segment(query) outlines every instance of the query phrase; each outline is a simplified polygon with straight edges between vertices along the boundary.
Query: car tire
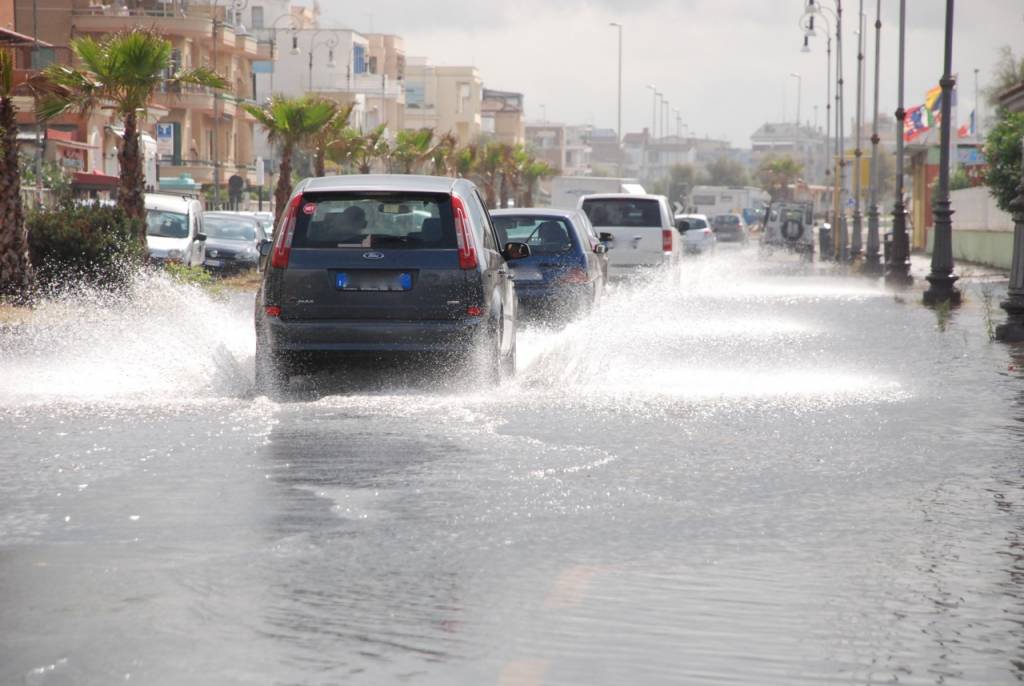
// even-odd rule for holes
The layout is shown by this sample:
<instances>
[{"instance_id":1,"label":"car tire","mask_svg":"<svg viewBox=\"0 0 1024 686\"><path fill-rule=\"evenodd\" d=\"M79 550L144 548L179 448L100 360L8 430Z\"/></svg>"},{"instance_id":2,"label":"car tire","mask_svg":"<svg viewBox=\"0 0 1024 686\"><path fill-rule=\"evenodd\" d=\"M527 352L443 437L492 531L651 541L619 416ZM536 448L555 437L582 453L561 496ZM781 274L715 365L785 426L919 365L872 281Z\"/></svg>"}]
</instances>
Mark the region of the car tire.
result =
<instances>
[{"instance_id":1,"label":"car tire","mask_svg":"<svg viewBox=\"0 0 1024 686\"><path fill-rule=\"evenodd\" d=\"M287 387L289 377L285 363L281 355L267 345L257 340L254 361L255 388L257 393L271 397Z\"/></svg>"},{"instance_id":2,"label":"car tire","mask_svg":"<svg viewBox=\"0 0 1024 686\"><path fill-rule=\"evenodd\" d=\"M511 348L508 354L501 357L500 370L500 374L501 380L509 380L515 377L517 369L517 356L516 341L514 337Z\"/></svg>"}]
</instances>

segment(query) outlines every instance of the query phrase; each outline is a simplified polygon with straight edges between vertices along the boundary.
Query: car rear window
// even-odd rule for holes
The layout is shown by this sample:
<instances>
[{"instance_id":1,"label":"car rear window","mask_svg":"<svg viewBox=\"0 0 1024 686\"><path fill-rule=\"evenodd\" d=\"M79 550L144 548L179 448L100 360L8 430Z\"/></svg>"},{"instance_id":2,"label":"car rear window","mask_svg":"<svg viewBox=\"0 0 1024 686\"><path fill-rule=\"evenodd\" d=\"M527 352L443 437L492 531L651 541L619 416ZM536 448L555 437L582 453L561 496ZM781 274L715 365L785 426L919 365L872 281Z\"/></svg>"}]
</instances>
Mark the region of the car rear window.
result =
<instances>
[{"instance_id":1,"label":"car rear window","mask_svg":"<svg viewBox=\"0 0 1024 686\"><path fill-rule=\"evenodd\" d=\"M530 246L532 254L543 255L552 255L571 251L577 244L574 230L565 218L554 216L530 216L526 215L506 216L492 216L492 222L502 245L511 242L522 242Z\"/></svg>"},{"instance_id":2,"label":"car rear window","mask_svg":"<svg viewBox=\"0 0 1024 686\"><path fill-rule=\"evenodd\" d=\"M456 249L457 243L449 196L445 194L427 194L380 192L341 193L306 195L298 215L292 247L301 248L331 248Z\"/></svg>"},{"instance_id":3,"label":"car rear window","mask_svg":"<svg viewBox=\"0 0 1024 686\"><path fill-rule=\"evenodd\" d=\"M739 217L732 215L718 215L713 220L713 225L738 225L740 222Z\"/></svg>"},{"instance_id":4,"label":"car rear window","mask_svg":"<svg viewBox=\"0 0 1024 686\"><path fill-rule=\"evenodd\" d=\"M661 226L661 213L658 201L650 199L609 198L604 199L584 199L582 208L595 227L657 227Z\"/></svg>"},{"instance_id":5,"label":"car rear window","mask_svg":"<svg viewBox=\"0 0 1024 686\"><path fill-rule=\"evenodd\" d=\"M700 229L707 228L707 223L704 219L695 217L682 217L676 219L677 228L684 232L691 229Z\"/></svg>"},{"instance_id":6,"label":"car rear window","mask_svg":"<svg viewBox=\"0 0 1024 686\"><path fill-rule=\"evenodd\" d=\"M205 234L210 237L227 240L252 241L257 240L258 224L256 220L243 217L228 217L206 214L203 220Z\"/></svg>"}]
</instances>

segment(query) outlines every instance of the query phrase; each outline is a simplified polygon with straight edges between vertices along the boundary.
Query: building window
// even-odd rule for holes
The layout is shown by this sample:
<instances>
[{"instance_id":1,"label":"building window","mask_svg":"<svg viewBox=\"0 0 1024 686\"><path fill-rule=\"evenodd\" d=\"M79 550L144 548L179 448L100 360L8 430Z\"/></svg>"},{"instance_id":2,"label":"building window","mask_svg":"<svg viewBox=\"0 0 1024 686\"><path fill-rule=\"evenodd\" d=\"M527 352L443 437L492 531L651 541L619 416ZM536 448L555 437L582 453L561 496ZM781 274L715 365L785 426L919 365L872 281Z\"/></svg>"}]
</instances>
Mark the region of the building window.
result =
<instances>
[{"instance_id":1,"label":"building window","mask_svg":"<svg viewBox=\"0 0 1024 686\"><path fill-rule=\"evenodd\" d=\"M353 48L353 69L355 74L363 74L367 72L366 57L366 51L364 46L360 45L355 45Z\"/></svg>"},{"instance_id":2,"label":"building window","mask_svg":"<svg viewBox=\"0 0 1024 686\"><path fill-rule=\"evenodd\" d=\"M378 58L375 56L369 56L369 66L368 68L370 73L374 74L378 74Z\"/></svg>"},{"instance_id":3,"label":"building window","mask_svg":"<svg viewBox=\"0 0 1024 686\"><path fill-rule=\"evenodd\" d=\"M254 6L251 10L251 28L256 29L264 29L264 8L261 6Z\"/></svg>"}]
</instances>

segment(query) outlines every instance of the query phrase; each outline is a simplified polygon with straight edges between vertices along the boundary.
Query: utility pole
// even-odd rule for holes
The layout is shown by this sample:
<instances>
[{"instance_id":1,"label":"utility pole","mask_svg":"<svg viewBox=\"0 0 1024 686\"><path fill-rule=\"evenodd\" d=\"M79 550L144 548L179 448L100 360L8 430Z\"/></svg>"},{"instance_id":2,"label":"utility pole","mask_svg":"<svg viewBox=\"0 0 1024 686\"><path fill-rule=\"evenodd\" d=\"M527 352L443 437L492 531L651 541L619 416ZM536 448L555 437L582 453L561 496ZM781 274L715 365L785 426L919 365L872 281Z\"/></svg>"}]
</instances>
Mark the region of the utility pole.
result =
<instances>
[{"instance_id":1,"label":"utility pole","mask_svg":"<svg viewBox=\"0 0 1024 686\"><path fill-rule=\"evenodd\" d=\"M933 203L933 213L935 217L934 242L930 273L926 278L930 284L923 297L924 303L928 305L943 303L959 305L961 301L961 293L954 285L959 277L955 275L952 247L952 213L949 190L951 139L953 125L951 121L952 93L956 81L952 74L952 52L954 13L954 0L946 0L944 70L940 85L942 90L939 180L936 198Z\"/></svg>"},{"instance_id":2,"label":"utility pole","mask_svg":"<svg viewBox=\"0 0 1024 686\"><path fill-rule=\"evenodd\" d=\"M799 73L791 72L790 77L796 78L798 87L797 92L796 123L798 127L801 125L801 110L802 88L802 78Z\"/></svg>"},{"instance_id":3,"label":"utility pole","mask_svg":"<svg viewBox=\"0 0 1024 686\"><path fill-rule=\"evenodd\" d=\"M896 140L896 181L895 202L893 214L893 242L889 260L886 265L885 279L888 284L903 287L909 286L913 281L910 270L909 238L907 234L906 220L907 212L904 200L904 125L905 115L904 100L906 16L906 0L900 0L898 64L898 106L895 114Z\"/></svg>"},{"instance_id":4,"label":"utility pole","mask_svg":"<svg viewBox=\"0 0 1024 686\"><path fill-rule=\"evenodd\" d=\"M878 124L880 62L881 0L876 0L874 80L872 151L870 175L870 196L868 214L868 226L867 249L864 265L864 272L873 275L880 274L882 269L879 257L879 210L878 203L879 145L880 139L878 131Z\"/></svg>"}]
</instances>

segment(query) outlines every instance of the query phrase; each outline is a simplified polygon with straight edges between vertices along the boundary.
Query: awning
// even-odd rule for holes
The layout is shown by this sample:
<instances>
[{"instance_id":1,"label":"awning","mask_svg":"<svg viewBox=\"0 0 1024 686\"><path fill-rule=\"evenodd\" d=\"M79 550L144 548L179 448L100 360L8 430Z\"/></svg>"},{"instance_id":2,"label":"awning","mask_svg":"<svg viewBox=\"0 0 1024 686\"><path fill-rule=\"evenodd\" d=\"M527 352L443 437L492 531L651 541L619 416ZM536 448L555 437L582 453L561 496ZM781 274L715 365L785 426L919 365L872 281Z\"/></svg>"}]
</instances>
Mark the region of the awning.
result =
<instances>
[{"instance_id":1,"label":"awning","mask_svg":"<svg viewBox=\"0 0 1024 686\"><path fill-rule=\"evenodd\" d=\"M28 46L32 46L36 45L36 39L30 36L5 28L0 28L0 43L9 45ZM53 47L53 45L39 39L38 44L39 47L49 48Z\"/></svg>"},{"instance_id":2,"label":"awning","mask_svg":"<svg viewBox=\"0 0 1024 686\"><path fill-rule=\"evenodd\" d=\"M104 189L117 188L120 184L120 177L94 172L74 172L72 176L72 185L78 188L103 190Z\"/></svg>"},{"instance_id":3,"label":"awning","mask_svg":"<svg viewBox=\"0 0 1024 686\"><path fill-rule=\"evenodd\" d=\"M82 150L90 150L99 149L99 146L89 144L84 142L55 139L50 139L48 140L58 146L63 147Z\"/></svg>"}]
</instances>

